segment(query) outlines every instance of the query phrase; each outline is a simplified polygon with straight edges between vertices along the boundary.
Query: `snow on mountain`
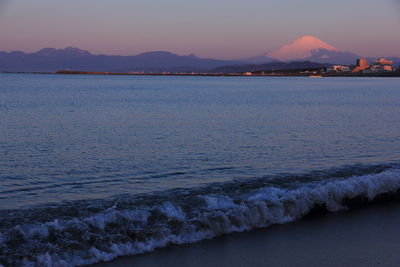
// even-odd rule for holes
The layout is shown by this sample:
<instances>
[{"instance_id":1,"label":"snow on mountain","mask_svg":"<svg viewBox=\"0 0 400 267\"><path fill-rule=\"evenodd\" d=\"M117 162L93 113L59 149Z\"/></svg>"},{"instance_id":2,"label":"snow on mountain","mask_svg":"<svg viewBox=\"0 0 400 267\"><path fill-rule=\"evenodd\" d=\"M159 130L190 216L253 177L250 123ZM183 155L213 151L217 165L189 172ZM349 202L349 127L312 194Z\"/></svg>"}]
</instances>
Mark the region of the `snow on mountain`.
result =
<instances>
[{"instance_id":1,"label":"snow on mountain","mask_svg":"<svg viewBox=\"0 0 400 267\"><path fill-rule=\"evenodd\" d=\"M267 54L268 57L283 61L291 60L296 59L303 59L313 56L312 52L318 50L323 49L329 51L339 51L336 48L326 43L315 37L311 36L304 36L291 43L282 47L275 51L271 52Z\"/></svg>"},{"instance_id":2,"label":"snow on mountain","mask_svg":"<svg viewBox=\"0 0 400 267\"><path fill-rule=\"evenodd\" d=\"M316 37L312 36L304 36L299 38L291 43L283 46L277 50L267 53L267 57L282 61L309 61L321 63L346 64L355 64L355 62L359 56L355 54L348 52L343 52L329 44L322 41Z\"/></svg>"}]
</instances>

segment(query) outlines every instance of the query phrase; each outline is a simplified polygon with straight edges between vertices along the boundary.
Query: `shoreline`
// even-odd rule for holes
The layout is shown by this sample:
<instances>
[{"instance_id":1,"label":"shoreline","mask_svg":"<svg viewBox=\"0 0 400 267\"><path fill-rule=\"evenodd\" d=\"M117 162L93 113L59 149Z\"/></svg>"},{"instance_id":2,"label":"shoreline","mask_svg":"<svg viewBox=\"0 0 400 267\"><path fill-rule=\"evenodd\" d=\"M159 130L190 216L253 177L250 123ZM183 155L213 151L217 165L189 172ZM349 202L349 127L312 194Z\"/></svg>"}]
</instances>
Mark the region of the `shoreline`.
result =
<instances>
[{"instance_id":1,"label":"shoreline","mask_svg":"<svg viewBox=\"0 0 400 267\"><path fill-rule=\"evenodd\" d=\"M124 76L186 76L190 77L194 76L205 77L295 77L318 78L400 78L400 72L386 73L371 75L341 75L337 74L333 75L321 74L287 74L283 73L269 74L256 74L248 75L250 74L232 73L171 73L125 73L103 72L80 71L56 72L20 72L4 71L0 71L0 73L7 74L42 74L65 75L101 75Z\"/></svg>"},{"instance_id":2,"label":"shoreline","mask_svg":"<svg viewBox=\"0 0 400 267\"><path fill-rule=\"evenodd\" d=\"M398 255L400 248L398 226L400 222L400 201L393 201L372 203L370 205L342 212L309 215L300 220L288 224L271 226L271 227L247 232L230 234L192 244L168 247L143 254L118 258L112 261L89 265L93 267L154 266L186 266L190 267L217 266L324 266L332 267L337 266L398 266L400 262Z\"/></svg>"}]
</instances>

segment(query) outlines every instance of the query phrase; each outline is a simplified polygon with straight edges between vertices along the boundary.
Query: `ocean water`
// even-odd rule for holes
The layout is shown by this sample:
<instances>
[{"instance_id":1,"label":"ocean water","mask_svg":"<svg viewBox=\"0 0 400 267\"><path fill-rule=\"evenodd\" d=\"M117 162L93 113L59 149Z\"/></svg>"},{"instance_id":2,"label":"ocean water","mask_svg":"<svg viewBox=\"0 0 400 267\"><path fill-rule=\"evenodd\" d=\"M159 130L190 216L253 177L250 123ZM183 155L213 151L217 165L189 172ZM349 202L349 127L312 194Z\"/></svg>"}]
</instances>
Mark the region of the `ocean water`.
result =
<instances>
[{"instance_id":1,"label":"ocean water","mask_svg":"<svg viewBox=\"0 0 400 267\"><path fill-rule=\"evenodd\" d=\"M237 77L120 76L0 74L0 264L7 266L80 266L113 259L118 256L136 254L173 244L190 243L224 234L293 221L302 217L317 207L335 211L348 207L355 201L371 201L382 196L396 194L400 188L400 78L369 78Z\"/></svg>"}]
</instances>

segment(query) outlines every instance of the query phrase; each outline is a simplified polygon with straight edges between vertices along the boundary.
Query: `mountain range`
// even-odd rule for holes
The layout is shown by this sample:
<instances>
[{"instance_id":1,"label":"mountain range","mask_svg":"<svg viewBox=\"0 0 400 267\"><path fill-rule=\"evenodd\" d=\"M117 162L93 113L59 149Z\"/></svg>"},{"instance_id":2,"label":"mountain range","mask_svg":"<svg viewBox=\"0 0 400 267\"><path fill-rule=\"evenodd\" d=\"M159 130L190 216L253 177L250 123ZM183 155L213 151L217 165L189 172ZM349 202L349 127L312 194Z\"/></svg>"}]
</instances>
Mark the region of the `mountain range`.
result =
<instances>
[{"instance_id":1,"label":"mountain range","mask_svg":"<svg viewBox=\"0 0 400 267\"><path fill-rule=\"evenodd\" d=\"M50 72L67 69L76 70L112 72L154 72L173 71L177 72L182 71L205 71L213 68L230 64L237 64L240 62L201 58L194 55L181 56L165 51L148 52L133 56L94 55L87 51L71 47L63 49L46 48L34 53L26 53L18 51L8 53L0 52L0 70L5 71L14 71L31 72L35 71Z\"/></svg>"},{"instance_id":2,"label":"mountain range","mask_svg":"<svg viewBox=\"0 0 400 267\"><path fill-rule=\"evenodd\" d=\"M242 69L246 71L263 68L263 64L269 63L284 62L289 63L294 61L299 62L303 62L302 67L308 62L327 64L354 64L360 56L350 52L341 51L313 36L303 36L288 44L281 47L275 51L252 57L235 60L222 60L196 57L194 54L182 56L165 51L148 52L132 56L94 55L87 51L76 48L70 47L63 49L45 48L33 53L25 53L20 51L8 52L0 52L0 71L29 72L52 72L68 69L78 71L124 72L178 72L206 72L219 70L238 69ZM400 64L400 58L390 57L396 64ZM238 66L233 68L230 66Z\"/></svg>"}]
</instances>

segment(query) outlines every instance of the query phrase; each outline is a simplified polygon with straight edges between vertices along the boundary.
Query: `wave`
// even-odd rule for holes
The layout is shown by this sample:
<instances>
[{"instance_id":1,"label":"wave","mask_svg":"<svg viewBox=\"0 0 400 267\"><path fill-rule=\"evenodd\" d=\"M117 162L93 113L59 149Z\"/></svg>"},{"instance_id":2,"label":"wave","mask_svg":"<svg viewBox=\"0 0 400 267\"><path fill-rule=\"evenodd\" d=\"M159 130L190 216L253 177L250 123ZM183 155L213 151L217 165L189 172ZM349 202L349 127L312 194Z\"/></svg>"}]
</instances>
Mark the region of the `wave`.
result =
<instances>
[{"instance_id":1,"label":"wave","mask_svg":"<svg viewBox=\"0 0 400 267\"><path fill-rule=\"evenodd\" d=\"M212 185L207 187L189 190L175 190L149 195L130 196L126 195L105 200L69 202L17 210L4 210L0 212L0 265L9 266L82 266L104 261L109 261L119 256L139 254L159 248L174 245L191 243L229 233L246 231L276 224L283 224L297 220L315 210L339 211L350 207L356 203L365 203L387 196L397 196L400 189L400 168L393 166L376 166L372 167L350 167L346 169L327 172L323 175L318 172L300 176L281 178L274 181L263 179L252 181Z\"/></svg>"}]
</instances>

